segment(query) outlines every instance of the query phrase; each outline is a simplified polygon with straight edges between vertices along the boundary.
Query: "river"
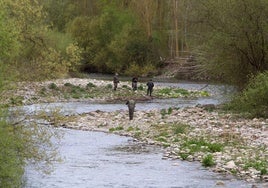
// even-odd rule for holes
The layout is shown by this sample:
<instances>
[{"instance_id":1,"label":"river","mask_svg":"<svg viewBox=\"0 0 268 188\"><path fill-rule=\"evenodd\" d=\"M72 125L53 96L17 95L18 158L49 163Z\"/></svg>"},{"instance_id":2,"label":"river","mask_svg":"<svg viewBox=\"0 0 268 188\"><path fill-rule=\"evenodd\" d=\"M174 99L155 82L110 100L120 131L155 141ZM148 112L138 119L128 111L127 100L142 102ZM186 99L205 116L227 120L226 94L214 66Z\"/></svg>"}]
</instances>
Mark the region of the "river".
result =
<instances>
[{"instance_id":1,"label":"river","mask_svg":"<svg viewBox=\"0 0 268 188\"><path fill-rule=\"evenodd\" d=\"M61 141L59 152L64 161L54 164L55 170L50 174L41 174L29 165L26 169L25 175L27 183L26 188L88 188L95 187L142 188L152 187L157 188L208 188L213 187L248 188L253 185L242 180L238 180L231 176L227 177L211 172L203 167L199 163L174 160L162 160L163 150L156 146L147 146L136 142L131 138L105 133L63 129L64 135ZM225 94L232 90L225 87L219 87L208 85L203 85L191 83L180 84L169 83L175 87L180 87L188 89L193 87L202 89L204 87L213 89L215 95L206 98L190 99L165 99L161 100L157 99L144 103L138 103L136 110L145 110L157 108L178 107L193 106L199 104L218 104L226 100ZM30 114L44 108L48 110L59 106L65 114L77 114L96 110L111 111L122 109L126 109L126 104L99 104L87 102L71 102L69 103L56 103L31 105L22 107Z\"/></svg>"},{"instance_id":2,"label":"river","mask_svg":"<svg viewBox=\"0 0 268 188\"><path fill-rule=\"evenodd\" d=\"M26 174L28 183L27 188L34 188L98 188L107 187L130 188L176 188L182 187L195 188L204 188L213 187L220 182L224 184L224 187L236 188L243 187L252 187L248 183L237 180L231 177L224 177L217 174L213 173L202 167L197 163L187 162L176 160L162 160L162 156L163 152L161 148L154 146L147 146L134 142L131 138L98 132L91 132L75 130L65 130L64 137L61 142L60 151L64 160L62 163L56 163L54 172L49 175L43 175L36 172L34 168L28 167Z\"/></svg>"}]
</instances>

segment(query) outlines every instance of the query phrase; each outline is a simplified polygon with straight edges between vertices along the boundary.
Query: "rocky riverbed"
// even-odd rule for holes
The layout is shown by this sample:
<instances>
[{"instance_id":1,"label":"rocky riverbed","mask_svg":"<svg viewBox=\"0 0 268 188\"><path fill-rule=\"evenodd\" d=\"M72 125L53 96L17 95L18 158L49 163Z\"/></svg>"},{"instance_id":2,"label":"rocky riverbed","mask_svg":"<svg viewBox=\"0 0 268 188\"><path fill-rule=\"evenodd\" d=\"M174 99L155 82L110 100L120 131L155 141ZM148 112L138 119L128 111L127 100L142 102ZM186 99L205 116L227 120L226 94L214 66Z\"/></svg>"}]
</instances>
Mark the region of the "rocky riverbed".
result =
<instances>
[{"instance_id":1,"label":"rocky riverbed","mask_svg":"<svg viewBox=\"0 0 268 188\"><path fill-rule=\"evenodd\" d=\"M268 182L268 119L248 119L242 118L234 114L229 114L211 106L200 106L202 107L158 109L145 111L135 111L133 121L128 120L128 110L122 110L111 112L96 111L67 117L57 125L68 128L91 131L98 131L109 132L122 135L131 136L142 142L160 145L166 148L166 152L163 156L163 159L176 159L192 161L200 161L203 165L216 172L231 174L251 182L259 181ZM42 88L46 88L53 84L59 87L67 83L78 86L83 87L90 83L100 88L111 84L111 82L92 79L65 79L39 83L22 83L14 93L17 96L24 96L23 100L20 101L24 104L42 102L48 102L76 100L84 100L80 98L69 98L58 93L53 93L53 95L41 95ZM121 82L117 94L103 91L102 95L92 95L86 100L99 101L111 101L119 99L123 101L131 98L151 100L145 95L145 91L140 91L132 95L120 95L124 85L130 85L130 82ZM162 89L156 86L156 90ZM43 93L48 91L43 89Z\"/></svg>"},{"instance_id":2,"label":"rocky riverbed","mask_svg":"<svg viewBox=\"0 0 268 188\"><path fill-rule=\"evenodd\" d=\"M268 176L265 175L264 168L256 169L262 165L262 163L267 163L268 155L268 137L267 120L253 119L253 120L237 118L230 114L222 114L216 111L210 112L198 107L193 108L173 109L165 113L161 110L139 111L135 111L134 120L128 121L128 111L107 112L97 111L77 116L74 120L62 124L63 127L82 130L112 132L117 134L131 136L136 138L149 144L156 144L167 148L163 158L166 159L179 159L191 161L198 161L202 162L206 156L211 155L214 163L211 167L212 171L223 173L230 173L249 181L268 181ZM215 149L211 149L214 145ZM221 149L217 149L217 145Z\"/></svg>"}]
</instances>

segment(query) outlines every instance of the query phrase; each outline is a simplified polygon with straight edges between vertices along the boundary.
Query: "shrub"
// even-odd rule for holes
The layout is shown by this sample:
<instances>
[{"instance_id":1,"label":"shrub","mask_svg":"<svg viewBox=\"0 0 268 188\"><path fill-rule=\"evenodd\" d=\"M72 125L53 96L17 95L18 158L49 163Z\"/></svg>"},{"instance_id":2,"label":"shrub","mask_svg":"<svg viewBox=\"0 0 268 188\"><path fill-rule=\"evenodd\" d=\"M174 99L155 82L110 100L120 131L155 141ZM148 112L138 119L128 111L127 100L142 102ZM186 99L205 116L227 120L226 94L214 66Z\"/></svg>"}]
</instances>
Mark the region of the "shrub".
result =
<instances>
[{"instance_id":1,"label":"shrub","mask_svg":"<svg viewBox=\"0 0 268 188\"><path fill-rule=\"evenodd\" d=\"M49 84L48 88L53 90L57 90L58 88L56 84L54 83L50 83L52 84Z\"/></svg>"},{"instance_id":2,"label":"shrub","mask_svg":"<svg viewBox=\"0 0 268 188\"><path fill-rule=\"evenodd\" d=\"M244 168L247 169L251 167L256 169L256 170L260 171L261 175L263 175L267 174L268 162L263 160L260 160L256 159L255 161L253 160L250 161L245 164Z\"/></svg>"},{"instance_id":3,"label":"shrub","mask_svg":"<svg viewBox=\"0 0 268 188\"><path fill-rule=\"evenodd\" d=\"M172 91L172 89L170 88L164 88L160 90L159 93L162 94L167 94L167 95L171 93Z\"/></svg>"},{"instance_id":4,"label":"shrub","mask_svg":"<svg viewBox=\"0 0 268 188\"><path fill-rule=\"evenodd\" d=\"M93 84L94 83L89 82L86 87L88 88L92 88L97 86Z\"/></svg>"},{"instance_id":5,"label":"shrub","mask_svg":"<svg viewBox=\"0 0 268 188\"><path fill-rule=\"evenodd\" d=\"M112 84L108 84L107 83L106 88L111 89L113 88L113 85Z\"/></svg>"},{"instance_id":6,"label":"shrub","mask_svg":"<svg viewBox=\"0 0 268 188\"><path fill-rule=\"evenodd\" d=\"M125 129L121 126L117 126L119 127L110 128L109 131L110 132L123 130Z\"/></svg>"},{"instance_id":7,"label":"shrub","mask_svg":"<svg viewBox=\"0 0 268 188\"><path fill-rule=\"evenodd\" d=\"M143 92L144 88L142 84L141 83L138 87L138 90L142 90Z\"/></svg>"},{"instance_id":8,"label":"shrub","mask_svg":"<svg viewBox=\"0 0 268 188\"><path fill-rule=\"evenodd\" d=\"M183 95L189 95L190 94L188 90L180 88L174 90L175 93L179 93Z\"/></svg>"},{"instance_id":9,"label":"shrub","mask_svg":"<svg viewBox=\"0 0 268 188\"><path fill-rule=\"evenodd\" d=\"M64 86L69 87L74 86L70 83L65 83Z\"/></svg>"},{"instance_id":10,"label":"shrub","mask_svg":"<svg viewBox=\"0 0 268 188\"><path fill-rule=\"evenodd\" d=\"M166 113L171 114L173 110L170 106L168 109L168 112Z\"/></svg>"},{"instance_id":11,"label":"shrub","mask_svg":"<svg viewBox=\"0 0 268 188\"><path fill-rule=\"evenodd\" d=\"M234 97L232 101L224 107L226 108L224 109L232 110L243 113L248 113L253 117L268 117L268 71L266 71L266 72L258 74L256 77L252 78L246 88L241 93Z\"/></svg>"},{"instance_id":12,"label":"shrub","mask_svg":"<svg viewBox=\"0 0 268 188\"><path fill-rule=\"evenodd\" d=\"M209 167L214 165L215 163L212 155L210 154L206 155L202 160L202 165L206 167Z\"/></svg>"}]
</instances>

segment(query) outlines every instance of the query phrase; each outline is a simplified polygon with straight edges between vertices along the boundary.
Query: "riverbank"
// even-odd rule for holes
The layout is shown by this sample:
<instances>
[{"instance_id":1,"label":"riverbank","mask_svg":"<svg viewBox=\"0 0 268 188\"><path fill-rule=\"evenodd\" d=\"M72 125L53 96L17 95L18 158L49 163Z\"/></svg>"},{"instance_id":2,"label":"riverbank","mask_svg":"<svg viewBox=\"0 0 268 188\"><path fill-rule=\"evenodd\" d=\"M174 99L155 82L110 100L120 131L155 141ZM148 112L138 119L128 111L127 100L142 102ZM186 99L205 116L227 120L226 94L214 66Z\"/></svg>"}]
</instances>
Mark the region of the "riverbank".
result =
<instances>
[{"instance_id":1,"label":"riverbank","mask_svg":"<svg viewBox=\"0 0 268 188\"><path fill-rule=\"evenodd\" d=\"M202 108L194 107L196 108L173 109L165 110L135 111L134 120L128 121L128 111L107 112L97 111L76 116L72 121L65 122L61 126L73 129L92 131L96 131L109 132L136 138L148 144L155 144L160 145L166 148L166 152L163 158L168 159L178 159L190 161L200 161L204 166L206 159L213 163L210 168L214 171L225 174L233 174L240 178L244 179L250 182L259 181L268 181L268 177L265 173L263 168L259 169L267 160L268 155L267 151L268 141L268 137L267 120L252 119L254 120L236 118L236 117L230 114L225 114L215 111L207 111ZM210 160L208 156L212 156L211 161Z\"/></svg>"},{"instance_id":2,"label":"riverbank","mask_svg":"<svg viewBox=\"0 0 268 188\"><path fill-rule=\"evenodd\" d=\"M267 169L268 153L267 149L268 145L268 119L244 119L232 114L225 113L211 106L200 107L184 108L179 109L175 108L163 109L159 110L135 111L134 116L134 120L128 121L128 110L123 110L112 112L106 112L98 111L72 116L67 116L57 125L67 128L92 131L100 131L129 136L134 137L148 144L155 144L160 145L166 148L166 152L163 157L165 159L178 159L192 161L200 161L203 165L216 172L229 174L233 174L238 177L246 180L250 182L259 181L268 182ZM112 88L111 81L107 81L91 79L62 79L47 82L35 83L22 83L13 93L14 105L17 101L22 104L63 101L94 101L105 102L124 101L133 97L137 100L152 100L146 94L145 86L134 93L130 88L131 82L121 82L117 91L113 93ZM154 92L154 97L160 98L171 97L193 97L208 94L194 91L173 92L176 90L160 86L156 86ZM63 92L71 86L71 95L76 97L72 97ZM91 89L78 93L81 89L87 87ZM20 100L16 101L21 96Z\"/></svg>"}]
</instances>

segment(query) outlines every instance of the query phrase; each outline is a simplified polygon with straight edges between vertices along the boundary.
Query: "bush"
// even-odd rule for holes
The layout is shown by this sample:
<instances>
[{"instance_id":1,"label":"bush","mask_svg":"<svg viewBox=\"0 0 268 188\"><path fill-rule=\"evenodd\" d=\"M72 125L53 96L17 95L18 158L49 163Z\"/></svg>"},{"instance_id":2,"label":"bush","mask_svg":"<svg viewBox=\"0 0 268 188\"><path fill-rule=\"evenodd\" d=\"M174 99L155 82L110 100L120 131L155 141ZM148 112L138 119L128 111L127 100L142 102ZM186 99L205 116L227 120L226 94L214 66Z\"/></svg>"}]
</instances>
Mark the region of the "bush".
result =
<instances>
[{"instance_id":1,"label":"bush","mask_svg":"<svg viewBox=\"0 0 268 188\"><path fill-rule=\"evenodd\" d=\"M256 77L252 78L247 86L244 91L240 94L234 97L232 101L229 104L225 105L226 109L232 110L243 113L248 113L253 117L268 117L268 71L266 71L266 72L258 74Z\"/></svg>"},{"instance_id":2,"label":"bush","mask_svg":"<svg viewBox=\"0 0 268 188\"><path fill-rule=\"evenodd\" d=\"M23 146L21 141L17 135L11 132L12 128L5 123L6 122L0 121L0 152L1 150L0 157L0 187L21 187L22 183L23 170L24 164L23 159L19 153L17 152L21 150L22 150Z\"/></svg>"},{"instance_id":3,"label":"bush","mask_svg":"<svg viewBox=\"0 0 268 188\"><path fill-rule=\"evenodd\" d=\"M58 88L58 86L54 83L50 83L52 84L49 84L48 88L53 90L57 90Z\"/></svg>"},{"instance_id":4,"label":"bush","mask_svg":"<svg viewBox=\"0 0 268 188\"><path fill-rule=\"evenodd\" d=\"M206 155L202 160L202 165L206 167L209 167L214 165L215 163L212 155L210 154Z\"/></svg>"},{"instance_id":5,"label":"bush","mask_svg":"<svg viewBox=\"0 0 268 188\"><path fill-rule=\"evenodd\" d=\"M87 88L91 88L96 87L96 85L90 82L87 84Z\"/></svg>"}]
</instances>

